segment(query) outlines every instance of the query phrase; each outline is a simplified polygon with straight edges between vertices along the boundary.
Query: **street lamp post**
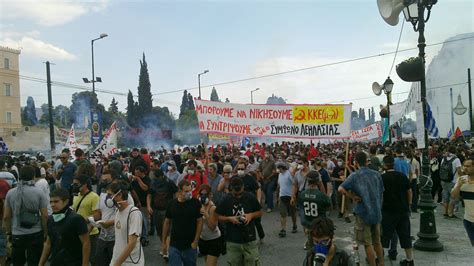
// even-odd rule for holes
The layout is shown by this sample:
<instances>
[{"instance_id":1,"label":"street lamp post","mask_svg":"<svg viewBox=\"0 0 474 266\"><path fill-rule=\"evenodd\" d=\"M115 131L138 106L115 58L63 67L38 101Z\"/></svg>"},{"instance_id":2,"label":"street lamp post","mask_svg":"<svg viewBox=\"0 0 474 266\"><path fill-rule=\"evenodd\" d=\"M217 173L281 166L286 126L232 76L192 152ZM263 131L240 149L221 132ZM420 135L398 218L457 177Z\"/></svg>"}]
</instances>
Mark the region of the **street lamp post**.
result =
<instances>
[{"instance_id":1,"label":"street lamp post","mask_svg":"<svg viewBox=\"0 0 474 266\"><path fill-rule=\"evenodd\" d=\"M102 82L102 79L99 77L96 78L95 76L94 65L94 42L98 40L102 39L108 36L109 35L105 33L101 33L98 38L91 40L91 45L92 63L92 80L88 80L87 78L83 78L84 83L92 83L93 93L95 93L95 83L98 82Z\"/></svg>"},{"instance_id":2,"label":"street lamp post","mask_svg":"<svg viewBox=\"0 0 474 266\"><path fill-rule=\"evenodd\" d=\"M387 111L388 129L386 129L390 132L388 133L389 139L389 143L391 143L390 119L390 105L392 104L391 99L391 94L393 87L394 84L392 80L391 80L389 76L385 81L383 85L384 86L381 86L376 82L373 83L372 87L374 94L378 96L381 95L382 91L386 94L387 100Z\"/></svg>"},{"instance_id":3,"label":"street lamp post","mask_svg":"<svg viewBox=\"0 0 474 266\"><path fill-rule=\"evenodd\" d=\"M425 126L424 131L424 139L425 145L422 154L422 174L420 178L420 184L422 184L419 207L421 211L420 218L420 230L417 235L419 239L415 241L414 245L415 249L426 251L442 251L444 248L442 243L438 241L439 235L436 229L436 224L434 211L437 207L432 198L431 191L433 182L430 177L429 160L428 148L429 146L427 130ZM425 22L427 22L430 16L432 6L436 4L437 0L415 0L407 3L410 4L403 9L404 15L406 20L411 22L415 31L419 33L418 39L419 57L422 61L422 69L423 77L420 82L422 106L424 125L427 118L426 85L425 66L426 62L425 57L425 48L426 46L424 33L425 27ZM427 16L425 19L425 10L427 10Z\"/></svg>"},{"instance_id":4,"label":"street lamp post","mask_svg":"<svg viewBox=\"0 0 474 266\"><path fill-rule=\"evenodd\" d=\"M257 88L251 91L251 104L253 104L253 92L257 91L261 88Z\"/></svg>"},{"instance_id":5,"label":"street lamp post","mask_svg":"<svg viewBox=\"0 0 474 266\"><path fill-rule=\"evenodd\" d=\"M201 87L200 80L200 76L209 72L209 70L204 70L204 72L198 74L198 81L199 95L199 99L201 99Z\"/></svg>"}]
</instances>

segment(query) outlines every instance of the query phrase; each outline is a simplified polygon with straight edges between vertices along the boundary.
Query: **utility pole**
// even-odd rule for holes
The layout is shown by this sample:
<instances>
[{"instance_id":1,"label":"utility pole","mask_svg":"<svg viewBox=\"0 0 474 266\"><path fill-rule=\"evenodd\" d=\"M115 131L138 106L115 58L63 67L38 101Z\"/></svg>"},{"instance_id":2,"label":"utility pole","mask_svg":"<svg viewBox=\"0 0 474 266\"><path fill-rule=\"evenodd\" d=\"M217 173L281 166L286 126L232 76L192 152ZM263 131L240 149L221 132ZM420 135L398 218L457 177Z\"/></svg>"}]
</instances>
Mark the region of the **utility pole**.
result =
<instances>
[{"instance_id":1,"label":"utility pole","mask_svg":"<svg viewBox=\"0 0 474 266\"><path fill-rule=\"evenodd\" d=\"M474 134L473 121L473 113L472 98L471 83L471 79L470 68L468 68L468 80L469 104L469 117L471 140L474 136L472 135Z\"/></svg>"},{"instance_id":2,"label":"utility pole","mask_svg":"<svg viewBox=\"0 0 474 266\"><path fill-rule=\"evenodd\" d=\"M55 139L54 132L53 111L52 101L51 82L50 67L50 63L48 60L46 63L47 84L48 101L49 119L50 136L51 154L52 158L55 154Z\"/></svg>"}]
</instances>

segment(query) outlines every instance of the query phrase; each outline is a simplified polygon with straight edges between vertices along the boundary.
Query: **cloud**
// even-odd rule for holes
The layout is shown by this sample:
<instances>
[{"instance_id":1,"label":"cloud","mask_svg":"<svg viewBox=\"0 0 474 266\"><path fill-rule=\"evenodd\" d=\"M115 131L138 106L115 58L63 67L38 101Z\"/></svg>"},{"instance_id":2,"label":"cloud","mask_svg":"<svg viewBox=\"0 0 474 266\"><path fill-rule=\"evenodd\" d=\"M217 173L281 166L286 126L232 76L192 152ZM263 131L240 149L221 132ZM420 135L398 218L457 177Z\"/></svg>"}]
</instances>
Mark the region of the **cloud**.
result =
<instances>
[{"instance_id":1,"label":"cloud","mask_svg":"<svg viewBox=\"0 0 474 266\"><path fill-rule=\"evenodd\" d=\"M417 43L415 42L400 42L399 46L399 50L414 48L417 48ZM397 42L392 42L388 43L384 43L378 46L381 48L387 49L395 51L397 47Z\"/></svg>"},{"instance_id":2,"label":"cloud","mask_svg":"<svg viewBox=\"0 0 474 266\"><path fill-rule=\"evenodd\" d=\"M70 1L60 0L44 0L40 1L36 0L2 0L2 9L1 16L5 19L24 19L31 20L42 26L55 26L65 24L74 20L81 16L91 12L99 12L107 7L109 0L94 0L84 1L74 0Z\"/></svg>"},{"instance_id":3,"label":"cloud","mask_svg":"<svg viewBox=\"0 0 474 266\"><path fill-rule=\"evenodd\" d=\"M28 36L24 36L20 39L15 40L11 38L7 38L0 40L1 45L17 49L21 49L23 55L42 59L51 60L76 60L77 58L75 55L61 48L54 45L32 37Z\"/></svg>"}]
</instances>

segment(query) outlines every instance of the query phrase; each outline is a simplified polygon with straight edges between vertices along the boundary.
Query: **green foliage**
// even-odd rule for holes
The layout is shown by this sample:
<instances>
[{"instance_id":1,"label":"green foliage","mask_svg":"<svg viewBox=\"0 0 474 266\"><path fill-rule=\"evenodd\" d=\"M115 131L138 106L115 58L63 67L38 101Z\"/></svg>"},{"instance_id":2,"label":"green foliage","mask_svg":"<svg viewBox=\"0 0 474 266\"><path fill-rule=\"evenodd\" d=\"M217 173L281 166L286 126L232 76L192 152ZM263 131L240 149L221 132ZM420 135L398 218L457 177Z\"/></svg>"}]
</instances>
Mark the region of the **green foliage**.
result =
<instances>
[{"instance_id":1,"label":"green foliage","mask_svg":"<svg viewBox=\"0 0 474 266\"><path fill-rule=\"evenodd\" d=\"M220 101L219 97L215 88L213 87L210 98L210 101L220 102Z\"/></svg>"},{"instance_id":2,"label":"green foliage","mask_svg":"<svg viewBox=\"0 0 474 266\"><path fill-rule=\"evenodd\" d=\"M127 109L127 123L131 126L136 126L137 118L137 112L135 108L135 103L134 101L132 92L129 90L127 100L127 106L126 111Z\"/></svg>"},{"instance_id":3,"label":"green foliage","mask_svg":"<svg viewBox=\"0 0 474 266\"><path fill-rule=\"evenodd\" d=\"M108 112L112 113L113 114L117 114L118 112L118 102L114 99L116 98L113 98L108 110Z\"/></svg>"},{"instance_id":4,"label":"green foliage","mask_svg":"<svg viewBox=\"0 0 474 266\"><path fill-rule=\"evenodd\" d=\"M90 116L90 110L98 110L98 99L96 94L90 91L84 91L79 93L74 93L72 96L72 103L70 107L69 118L70 122L75 124L76 128L84 128L88 126L84 124L85 118ZM102 108L103 110L103 105Z\"/></svg>"},{"instance_id":5,"label":"green foliage","mask_svg":"<svg viewBox=\"0 0 474 266\"><path fill-rule=\"evenodd\" d=\"M59 105L53 108L53 122L55 126L62 128L67 128L71 126L71 124L69 120L69 108L63 105ZM43 113L39 121L40 125L49 125L49 113L48 104L42 104L41 107Z\"/></svg>"},{"instance_id":6,"label":"green foliage","mask_svg":"<svg viewBox=\"0 0 474 266\"><path fill-rule=\"evenodd\" d=\"M141 116L145 114L149 114L152 110L153 106L152 107L152 102L151 85L148 72L147 63L145 59L145 55L143 52L143 58L140 62L139 87L138 85L138 102L139 106L138 111L139 115Z\"/></svg>"},{"instance_id":7,"label":"green foliage","mask_svg":"<svg viewBox=\"0 0 474 266\"><path fill-rule=\"evenodd\" d=\"M275 96L273 93L271 97L268 97L266 104L286 104L286 100L281 97L276 96L276 94Z\"/></svg>"}]
</instances>

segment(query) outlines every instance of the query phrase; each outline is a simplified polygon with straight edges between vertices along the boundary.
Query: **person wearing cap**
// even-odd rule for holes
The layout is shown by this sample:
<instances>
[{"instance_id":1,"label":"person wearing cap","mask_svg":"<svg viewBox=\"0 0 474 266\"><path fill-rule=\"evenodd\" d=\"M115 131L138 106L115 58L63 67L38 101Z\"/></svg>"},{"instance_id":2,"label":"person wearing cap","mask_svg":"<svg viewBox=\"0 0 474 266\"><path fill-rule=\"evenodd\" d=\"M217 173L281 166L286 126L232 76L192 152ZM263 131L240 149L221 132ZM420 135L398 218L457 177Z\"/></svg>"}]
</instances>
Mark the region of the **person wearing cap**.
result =
<instances>
[{"instance_id":1,"label":"person wearing cap","mask_svg":"<svg viewBox=\"0 0 474 266\"><path fill-rule=\"evenodd\" d=\"M95 253L98 235L99 235L99 231L97 227L93 227L90 223L89 218L93 217L94 213L97 209L97 204L100 198L96 193L92 191L92 187L90 179L87 175L79 175L73 179L72 188L72 192L74 195L72 207L75 212L83 217L89 225L89 232L91 252L89 259L91 265L95 265Z\"/></svg>"},{"instance_id":2,"label":"person wearing cap","mask_svg":"<svg viewBox=\"0 0 474 266\"><path fill-rule=\"evenodd\" d=\"M244 183L240 177L233 177L230 182L230 188L231 192L218 205L215 211L219 222L226 223L227 259L228 265L232 266L247 265L261 265L259 254L258 245L256 239L256 233L254 221L257 218L262 216L261 206L254 195L244 191Z\"/></svg>"},{"instance_id":3,"label":"person wearing cap","mask_svg":"<svg viewBox=\"0 0 474 266\"><path fill-rule=\"evenodd\" d=\"M308 188L302 191L298 195L298 206L301 206L303 214L301 218L301 223L304 229L305 233L308 238L305 244L305 250L312 250L312 243L310 231L312 222L315 218L320 217L326 217L326 212L329 207L331 203L329 197L319 190L319 185L321 182L321 177L319 171L311 170L307 175Z\"/></svg>"}]
</instances>

